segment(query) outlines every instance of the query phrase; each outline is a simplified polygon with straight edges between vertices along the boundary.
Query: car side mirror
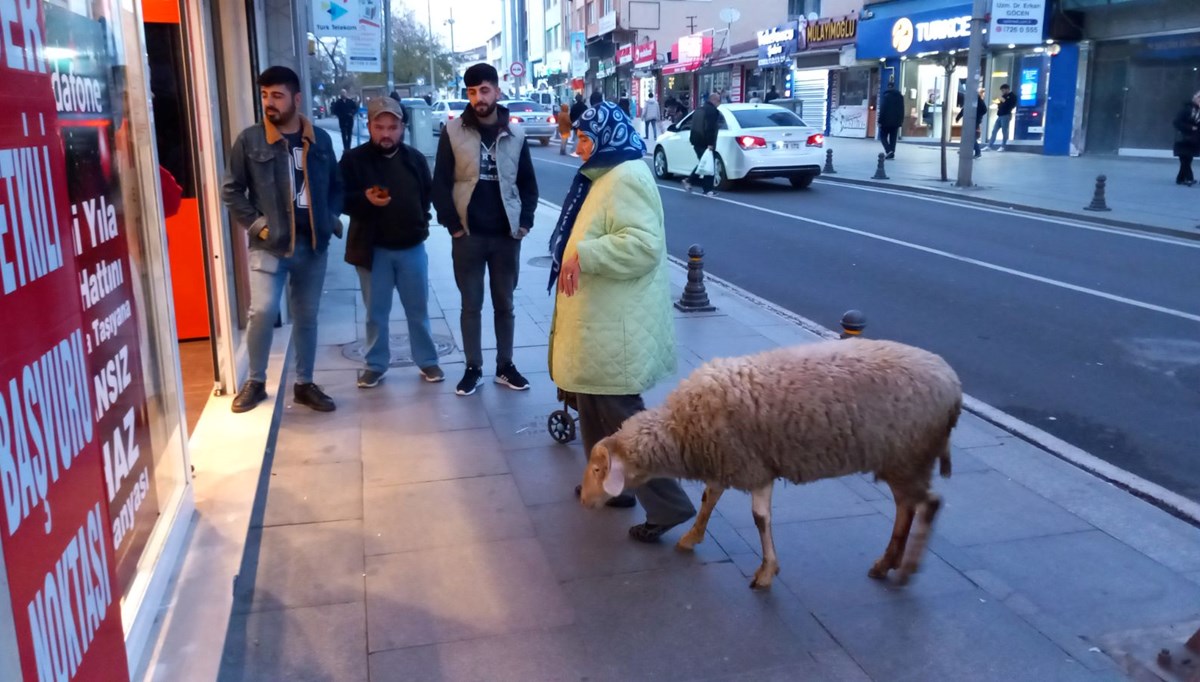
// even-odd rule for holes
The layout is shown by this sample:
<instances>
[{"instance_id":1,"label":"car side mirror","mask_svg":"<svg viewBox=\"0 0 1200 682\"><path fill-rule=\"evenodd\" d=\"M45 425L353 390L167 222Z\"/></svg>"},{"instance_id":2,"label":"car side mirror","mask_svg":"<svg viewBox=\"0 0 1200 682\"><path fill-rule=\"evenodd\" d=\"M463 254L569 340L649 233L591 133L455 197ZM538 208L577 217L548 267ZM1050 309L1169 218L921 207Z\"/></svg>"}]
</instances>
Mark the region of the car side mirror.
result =
<instances>
[{"instance_id":1,"label":"car side mirror","mask_svg":"<svg viewBox=\"0 0 1200 682\"><path fill-rule=\"evenodd\" d=\"M678 132L678 128L677 128L676 124L672 124L667 127L668 132Z\"/></svg>"}]
</instances>

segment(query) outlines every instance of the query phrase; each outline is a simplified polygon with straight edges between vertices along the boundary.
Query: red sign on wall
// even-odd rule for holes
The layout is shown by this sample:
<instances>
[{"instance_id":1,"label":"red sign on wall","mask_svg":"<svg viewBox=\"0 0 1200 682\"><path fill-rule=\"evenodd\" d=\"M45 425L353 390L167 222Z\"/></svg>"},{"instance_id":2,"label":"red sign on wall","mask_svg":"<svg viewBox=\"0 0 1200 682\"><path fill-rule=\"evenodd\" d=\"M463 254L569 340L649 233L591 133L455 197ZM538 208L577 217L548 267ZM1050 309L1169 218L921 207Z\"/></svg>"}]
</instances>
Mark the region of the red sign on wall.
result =
<instances>
[{"instance_id":1,"label":"red sign on wall","mask_svg":"<svg viewBox=\"0 0 1200 682\"><path fill-rule=\"evenodd\" d=\"M630 43L619 47L616 51L616 63L618 66L628 64L633 61L633 47Z\"/></svg>"},{"instance_id":2,"label":"red sign on wall","mask_svg":"<svg viewBox=\"0 0 1200 682\"><path fill-rule=\"evenodd\" d=\"M653 65L657 59L657 45L656 41L650 41L635 46L634 51L633 62L635 67L643 67Z\"/></svg>"},{"instance_id":3,"label":"red sign on wall","mask_svg":"<svg viewBox=\"0 0 1200 682\"><path fill-rule=\"evenodd\" d=\"M6 321L0 372L0 525L23 678L32 681L128 679L117 574L121 553L129 554L134 532L119 534L111 521L110 503L121 504L123 495L152 499L148 450L137 428L145 419L133 278L119 188L113 101L119 106L121 93L113 91L110 25L41 2L21 4L18 14L1 23L0 96L6 104L0 122L0 315ZM130 484L130 468L147 476Z\"/></svg>"}]
</instances>

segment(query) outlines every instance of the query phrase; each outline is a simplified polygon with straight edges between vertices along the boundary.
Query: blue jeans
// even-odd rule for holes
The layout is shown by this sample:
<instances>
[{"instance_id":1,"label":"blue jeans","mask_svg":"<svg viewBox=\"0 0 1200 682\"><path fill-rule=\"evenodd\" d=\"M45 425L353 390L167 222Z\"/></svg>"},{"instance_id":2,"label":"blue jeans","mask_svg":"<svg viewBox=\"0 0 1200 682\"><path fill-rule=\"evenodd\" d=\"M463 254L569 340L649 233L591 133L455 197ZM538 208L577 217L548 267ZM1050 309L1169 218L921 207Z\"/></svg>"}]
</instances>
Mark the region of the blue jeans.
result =
<instances>
[{"instance_id":1,"label":"blue jeans","mask_svg":"<svg viewBox=\"0 0 1200 682\"><path fill-rule=\"evenodd\" d=\"M989 146L994 146L996 138L998 132L1002 134L1002 146L1007 146L1009 138L1009 127L1012 116L1010 115L997 116L992 129L989 142Z\"/></svg>"},{"instance_id":2,"label":"blue jeans","mask_svg":"<svg viewBox=\"0 0 1200 682\"><path fill-rule=\"evenodd\" d=\"M427 308L428 296L428 258L424 243L407 249L399 250L374 248L371 269L357 268L367 311L365 364L367 369L382 373L388 369L390 361L389 338L389 320L392 304L392 289L397 290L406 315L412 358L417 367L424 369L439 364Z\"/></svg>"},{"instance_id":3,"label":"blue jeans","mask_svg":"<svg viewBox=\"0 0 1200 682\"><path fill-rule=\"evenodd\" d=\"M265 382L275 322L279 315L284 286L288 285L289 308L292 318L292 344L296 365L296 383L312 383L317 345L317 321L327 262L327 252L316 253L307 241L297 240L292 257L281 258L261 249L252 249L249 254L250 272L250 310L247 334L247 345L249 357L249 380Z\"/></svg>"}]
</instances>

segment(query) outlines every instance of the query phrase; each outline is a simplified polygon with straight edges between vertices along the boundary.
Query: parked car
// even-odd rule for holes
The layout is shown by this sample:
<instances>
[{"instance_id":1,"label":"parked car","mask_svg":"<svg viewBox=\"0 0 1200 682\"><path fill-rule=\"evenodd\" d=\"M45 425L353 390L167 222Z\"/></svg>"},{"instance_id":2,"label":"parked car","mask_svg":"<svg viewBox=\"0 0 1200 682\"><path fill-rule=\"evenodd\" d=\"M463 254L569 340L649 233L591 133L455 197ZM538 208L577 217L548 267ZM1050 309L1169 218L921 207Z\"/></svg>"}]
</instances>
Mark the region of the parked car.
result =
<instances>
[{"instance_id":1,"label":"parked car","mask_svg":"<svg viewBox=\"0 0 1200 682\"><path fill-rule=\"evenodd\" d=\"M542 146L547 146L557 131L555 114L547 106L528 100L506 100L499 103L510 112L510 120L521 125L527 138L540 140Z\"/></svg>"},{"instance_id":2,"label":"parked car","mask_svg":"<svg viewBox=\"0 0 1200 682\"><path fill-rule=\"evenodd\" d=\"M746 178L786 177L795 188L807 188L820 173L824 141L821 131L808 125L792 111L772 104L723 104L717 109L720 113L718 139L716 150L714 188L728 187L734 181ZM696 165L697 159L689 139L692 123L697 115L693 112L671 127L657 139L654 150L653 167L656 176L665 179L674 174L688 175Z\"/></svg>"},{"instance_id":3,"label":"parked car","mask_svg":"<svg viewBox=\"0 0 1200 682\"><path fill-rule=\"evenodd\" d=\"M435 134L440 135L446 124L451 120L461 115L467 106L469 106L469 101L464 99L447 99L435 102L432 108Z\"/></svg>"}]
</instances>

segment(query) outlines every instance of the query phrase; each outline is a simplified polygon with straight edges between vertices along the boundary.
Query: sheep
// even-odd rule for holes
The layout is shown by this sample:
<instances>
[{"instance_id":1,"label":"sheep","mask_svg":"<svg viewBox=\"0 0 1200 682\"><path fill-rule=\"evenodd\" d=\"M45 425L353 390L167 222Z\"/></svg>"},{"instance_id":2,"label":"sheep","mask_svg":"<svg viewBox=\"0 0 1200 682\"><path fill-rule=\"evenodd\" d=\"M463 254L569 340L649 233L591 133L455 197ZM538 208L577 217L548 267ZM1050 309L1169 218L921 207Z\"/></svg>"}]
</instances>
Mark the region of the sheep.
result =
<instances>
[{"instance_id":1,"label":"sheep","mask_svg":"<svg viewBox=\"0 0 1200 682\"><path fill-rule=\"evenodd\" d=\"M731 488L751 492L753 517L761 539L763 560L749 586L766 590L779 570L770 528L770 504L775 479L782 478L797 484L868 471L890 486L898 510L890 543L867 575L883 580L893 568L901 585L917 570L941 499L930 490L934 461L939 461L941 477L951 476L950 436L961 410L962 390L956 373L940 356L898 342L854 339L780 348L745 357L713 360L698 369L669 395L663 405L628 418L618 432L599 441L592 450L581 487L581 503L589 509L652 478L669 477L704 481L706 486L694 525L677 543L677 549L690 550L703 540L710 516L724 490ZM913 546L905 550L914 519L918 519Z\"/></svg>"}]
</instances>

